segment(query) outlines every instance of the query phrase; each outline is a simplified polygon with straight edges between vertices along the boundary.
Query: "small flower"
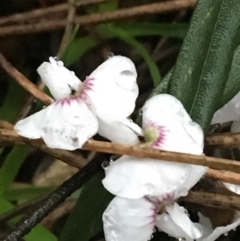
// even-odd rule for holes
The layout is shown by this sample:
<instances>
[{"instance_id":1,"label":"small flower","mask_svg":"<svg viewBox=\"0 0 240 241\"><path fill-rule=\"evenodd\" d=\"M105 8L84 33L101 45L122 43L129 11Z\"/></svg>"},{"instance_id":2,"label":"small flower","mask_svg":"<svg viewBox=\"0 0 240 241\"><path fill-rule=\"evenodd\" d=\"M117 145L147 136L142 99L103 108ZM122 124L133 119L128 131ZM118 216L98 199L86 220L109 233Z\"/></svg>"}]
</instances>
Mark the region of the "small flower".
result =
<instances>
[{"instance_id":1,"label":"small flower","mask_svg":"<svg viewBox=\"0 0 240 241\"><path fill-rule=\"evenodd\" d=\"M140 198L146 195L156 196L159 198L163 195L174 192L174 195L178 197L187 195L188 190L197 183L198 180L203 176L208 167L172 162L162 161L146 158L140 158L124 156L114 162L112 162L106 170L106 176L103 180L103 184L107 190L116 195L128 198ZM155 148L170 151L175 151L194 154L202 154L203 150L203 134L201 128L195 123L191 119L180 102L175 97L165 94L161 94L153 97L147 101L143 108L143 131L147 136L147 146L152 146Z\"/></svg>"},{"instance_id":2,"label":"small flower","mask_svg":"<svg viewBox=\"0 0 240 241\"><path fill-rule=\"evenodd\" d=\"M156 227L161 231L168 233L170 236L178 238L185 238L186 241L192 241L201 237L203 232L201 225L192 222L189 218L184 208L179 206L177 203L170 202L162 203L155 203L146 198L134 199L128 199L120 197L115 197L108 206L103 215L104 230L106 241L122 241L127 240L146 241L150 239L155 227Z\"/></svg>"},{"instance_id":3,"label":"small flower","mask_svg":"<svg viewBox=\"0 0 240 241\"><path fill-rule=\"evenodd\" d=\"M122 143L129 140L128 144L132 143L136 144L138 139L134 131L140 131L136 124L130 124L128 117L134 109L135 105L135 101L138 95L138 87L136 81L137 74L133 62L128 58L121 56L115 56L108 59L102 64L82 83L75 75L75 74L64 67L63 62L51 57L49 59L50 63L44 62L37 70L41 77L44 83L48 86L50 91L56 100L53 104L39 112L20 121L15 125L14 129L21 135L33 139L42 138L48 147L72 150L79 148L90 138L98 132L107 138L118 143ZM132 136L132 139L124 139L119 134L119 130L124 137L126 131L127 136ZM71 95L72 91L76 91L75 95Z\"/></svg>"},{"instance_id":4,"label":"small flower","mask_svg":"<svg viewBox=\"0 0 240 241\"><path fill-rule=\"evenodd\" d=\"M107 241L114 240L118 241L127 240L145 241L149 240L155 226L172 236L178 238L182 237L189 241L202 237L202 230L199 224L191 222L184 209L174 202L178 197L187 195L189 189L193 187L209 168L201 166L156 160L148 158L139 158L128 156L123 156L114 162L111 162L109 166L105 168L106 176L102 181L105 188L116 196L103 213L104 229ZM199 125L193 122L181 103L175 97L165 94L152 97L143 107L143 132L147 141L141 145L151 146L155 148L164 150L203 155L203 133Z\"/></svg>"}]
</instances>

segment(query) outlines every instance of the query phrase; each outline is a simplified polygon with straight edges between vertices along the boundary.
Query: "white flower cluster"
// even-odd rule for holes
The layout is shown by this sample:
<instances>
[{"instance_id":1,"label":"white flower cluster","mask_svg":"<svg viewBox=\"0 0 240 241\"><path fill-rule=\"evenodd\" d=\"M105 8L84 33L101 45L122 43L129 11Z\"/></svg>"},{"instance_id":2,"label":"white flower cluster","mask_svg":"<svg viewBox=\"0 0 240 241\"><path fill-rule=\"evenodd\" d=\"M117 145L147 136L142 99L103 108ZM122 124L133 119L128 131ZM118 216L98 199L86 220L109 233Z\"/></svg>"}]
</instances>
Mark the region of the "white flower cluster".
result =
<instances>
[{"instance_id":1,"label":"white flower cluster","mask_svg":"<svg viewBox=\"0 0 240 241\"><path fill-rule=\"evenodd\" d=\"M143 124L141 128L128 119L135 107L135 101L138 95L138 87L136 82L137 74L135 66L131 60L122 56L113 56L103 63L82 82L76 77L74 73L65 68L63 62L51 57L49 62L44 62L37 70L43 81L48 87L56 101L39 112L19 121L14 128L20 135L33 139L42 138L48 147L72 150L79 148L90 138L97 133L107 138L113 142L136 145L139 141L137 135L144 135L146 141L142 145L164 150L201 155L203 155L203 132L199 125L193 122L181 103L173 96L166 94L157 95L146 102L142 110ZM207 171L207 167L145 158L139 158L128 156L123 156L105 168L106 176L103 180L103 184L106 189L116 196L109 205L103 215L105 237L107 241L146 241L150 239L155 227L171 236L178 238L183 238L187 241L212 241L240 224L240 215L238 212L235 219L231 224L224 227L219 227L213 230L208 220L199 213L200 219L199 224L191 221L185 209L174 201L181 196L186 196L189 191Z\"/></svg>"}]
</instances>

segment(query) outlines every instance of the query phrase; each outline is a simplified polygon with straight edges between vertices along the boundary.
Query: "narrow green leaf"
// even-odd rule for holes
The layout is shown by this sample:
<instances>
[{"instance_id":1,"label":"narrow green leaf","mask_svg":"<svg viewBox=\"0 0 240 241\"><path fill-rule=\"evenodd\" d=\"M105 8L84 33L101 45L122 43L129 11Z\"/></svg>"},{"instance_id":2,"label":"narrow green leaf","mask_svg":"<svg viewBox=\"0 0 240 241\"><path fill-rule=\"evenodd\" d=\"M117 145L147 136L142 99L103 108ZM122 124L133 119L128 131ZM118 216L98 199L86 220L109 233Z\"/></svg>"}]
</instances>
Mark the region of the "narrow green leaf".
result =
<instances>
[{"instance_id":1,"label":"narrow green leaf","mask_svg":"<svg viewBox=\"0 0 240 241\"><path fill-rule=\"evenodd\" d=\"M173 69L171 69L166 75L157 87L153 90L151 95L149 96L151 97L156 95L159 94L167 93L168 91L169 86L173 73Z\"/></svg>"},{"instance_id":2,"label":"narrow green leaf","mask_svg":"<svg viewBox=\"0 0 240 241\"><path fill-rule=\"evenodd\" d=\"M17 201L28 200L33 199L37 197L48 193L54 190L54 188L52 187L37 187L31 186L33 187L29 187L14 189L9 189L4 192L4 198L9 201Z\"/></svg>"},{"instance_id":3,"label":"narrow green leaf","mask_svg":"<svg viewBox=\"0 0 240 241\"><path fill-rule=\"evenodd\" d=\"M3 164L0 170L0 194L2 194L8 189L10 185L14 180L18 172L28 153L28 148L25 146L21 146L17 147L14 147L8 155Z\"/></svg>"},{"instance_id":4,"label":"narrow green leaf","mask_svg":"<svg viewBox=\"0 0 240 241\"><path fill-rule=\"evenodd\" d=\"M98 175L90 180L83 188L76 205L69 217L66 224L63 229L59 238L59 241L89 241L89 239L101 231L103 226L102 221L102 214L105 209L110 201L114 197L106 191L102 185L100 176Z\"/></svg>"},{"instance_id":5,"label":"narrow green leaf","mask_svg":"<svg viewBox=\"0 0 240 241\"><path fill-rule=\"evenodd\" d=\"M117 37L124 41L135 48L143 58L147 64L149 69L149 71L153 80L154 86L156 86L160 83L161 79L160 73L158 67L153 59L149 53L143 45L134 38L132 37L126 32L122 29L115 27L111 24L104 24L106 25L102 25L99 27L99 31L103 34L104 37Z\"/></svg>"},{"instance_id":6,"label":"narrow green leaf","mask_svg":"<svg viewBox=\"0 0 240 241\"><path fill-rule=\"evenodd\" d=\"M240 90L240 47L239 45L234 53L231 69L229 75L224 91L219 107L219 108L221 107L233 98Z\"/></svg>"},{"instance_id":7,"label":"narrow green leaf","mask_svg":"<svg viewBox=\"0 0 240 241\"><path fill-rule=\"evenodd\" d=\"M146 36L154 35L159 36L171 37L184 38L189 27L189 23L158 23L143 22L139 23L129 23L119 24L115 26L122 29L130 35L135 37Z\"/></svg>"},{"instance_id":8,"label":"narrow green leaf","mask_svg":"<svg viewBox=\"0 0 240 241\"><path fill-rule=\"evenodd\" d=\"M19 114L19 112L20 112L25 100L26 95L27 97L27 92L18 84L14 80L10 79L9 85L9 89L5 100L3 106L1 106L0 111L0 119L8 121L12 123L15 121Z\"/></svg>"},{"instance_id":9,"label":"narrow green leaf","mask_svg":"<svg viewBox=\"0 0 240 241\"><path fill-rule=\"evenodd\" d=\"M240 0L200 0L194 12L191 23L178 58L170 85L170 93L178 98L183 104L194 120L200 124L205 131L207 131L213 115L219 104L230 70L234 52L240 41L238 29L240 20Z\"/></svg>"},{"instance_id":10,"label":"narrow green leaf","mask_svg":"<svg viewBox=\"0 0 240 241\"><path fill-rule=\"evenodd\" d=\"M90 36L86 36L86 37L77 38L71 41L67 47L61 59L63 59L66 66L69 66L80 58L89 50L94 47L98 44L98 41L94 39L96 38Z\"/></svg>"}]
</instances>

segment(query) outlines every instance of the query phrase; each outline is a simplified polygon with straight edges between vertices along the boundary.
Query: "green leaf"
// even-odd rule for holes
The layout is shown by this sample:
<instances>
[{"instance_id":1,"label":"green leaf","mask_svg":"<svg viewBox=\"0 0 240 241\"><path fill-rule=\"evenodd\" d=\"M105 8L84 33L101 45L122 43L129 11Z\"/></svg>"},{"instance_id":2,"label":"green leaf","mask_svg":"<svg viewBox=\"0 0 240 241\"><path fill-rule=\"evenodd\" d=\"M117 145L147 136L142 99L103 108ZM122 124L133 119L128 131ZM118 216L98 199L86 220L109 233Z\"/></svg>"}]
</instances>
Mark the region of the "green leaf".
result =
<instances>
[{"instance_id":1,"label":"green leaf","mask_svg":"<svg viewBox=\"0 0 240 241\"><path fill-rule=\"evenodd\" d=\"M149 98L151 98L151 97L156 95L159 94L167 93L168 91L169 85L172 78L173 73L173 69L171 69L163 79L160 83L152 92Z\"/></svg>"},{"instance_id":2,"label":"green leaf","mask_svg":"<svg viewBox=\"0 0 240 241\"><path fill-rule=\"evenodd\" d=\"M154 35L159 36L171 37L184 38L189 27L189 23L158 23L143 22L139 23L129 23L119 24L115 26L122 29L130 35L135 37L146 36Z\"/></svg>"},{"instance_id":3,"label":"green leaf","mask_svg":"<svg viewBox=\"0 0 240 241\"><path fill-rule=\"evenodd\" d=\"M59 237L59 241L89 241L89 239L101 231L103 226L102 221L102 214L106 207L113 197L111 194L106 191L102 185L100 176L96 175L83 187L76 205L69 217L66 224L63 229Z\"/></svg>"},{"instance_id":4,"label":"green leaf","mask_svg":"<svg viewBox=\"0 0 240 241\"><path fill-rule=\"evenodd\" d=\"M98 40L97 42L94 37L88 36L85 37L77 38L71 41L67 47L61 59L63 59L66 66L69 66L80 58L89 50L94 47L98 44Z\"/></svg>"},{"instance_id":5,"label":"green leaf","mask_svg":"<svg viewBox=\"0 0 240 241\"><path fill-rule=\"evenodd\" d=\"M29 241L57 241L57 239L55 235L53 234L48 230L42 226L38 224L31 230L31 232L24 237L24 240ZM14 206L14 205L2 198L0 198L0 214L1 214L10 210L15 207ZM20 219L15 217L14 222L10 220L10 224L12 224L16 221Z\"/></svg>"},{"instance_id":6,"label":"green leaf","mask_svg":"<svg viewBox=\"0 0 240 241\"><path fill-rule=\"evenodd\" d=\"M240 90L240 47L239 45L234 53L231 69L229 75L224 91L219 107L219 108L221 107L233 98Z\"/></svg>"},{"instance_id":7,"label":"green leaf","mask_svg":"<svg viewBox=\"0 0 240 241\"><path fill-rule=\"evenodd\" d=\"M8 189L10 185L14 180L16 176L18 173L19 169L24 161L28 153L28 147L24 146L20 146L18 147L14 147L8 155L3 164L0 170L0 194L2 194Z\"/></svg>"},{"instance_id":8,"label":"green leaf","mask_svg":"<svg viewBox=\"0 0 240 241\"><path fill-rule=\"evenodd\" d=\"M19 114L24 103L25 99L26 95L27 97L27 92L18 84L14 80L10 79L9 84L9 89L5 100L3 106L1 106L0 111L0 119L8 121L12 123L15 121Z\"/></svg>"},{"instance_id":9,"label":"green leaf","mask_svg":"<svg viewBox=\"0 0 240 241\"><path fill-rule=\"evenodd\" d=\"M172 79L170 85L169 93L177 97L183 104L193 119L201 125L206 133L213 115L219 105L220 100L230 71L234 52L240 41L239 23L240 21L240 0L200 0L194 12L189 30L186 36L174 70Z\"/></svg>"},{"instance_id":10,"label":"green leaf","mask_svg":"<svg viewBox=\"0 0 240 241\"><path fill-rule=\"evenodd\" d=\"M32 187L17 188L13 189L9 189L4 192L4 198L9 201L17 201L28 200L33 199L37 197L48 193L54 190L54 188L52 187L38 187L30 186Z\"/></svg>"},{"instance_id":11,"label":"green leaf","mask_svg":"<svg viewBox=\"0 0 240 241\"><path fill-rule=\"evenodd\" d=\"M161 79L160 73L158 67L153 59L149 53L143 45L134 38L132 37L126 32L122 29L115 27L111 24L107 24L99 26L98 30L100 31L103 36L108 38L111 37L117 37L121 39L127 43L135 48L143 58L147 64L152 78L153 80L154 86L156 86L160 83Z\"/></svg>"}]
</instances>

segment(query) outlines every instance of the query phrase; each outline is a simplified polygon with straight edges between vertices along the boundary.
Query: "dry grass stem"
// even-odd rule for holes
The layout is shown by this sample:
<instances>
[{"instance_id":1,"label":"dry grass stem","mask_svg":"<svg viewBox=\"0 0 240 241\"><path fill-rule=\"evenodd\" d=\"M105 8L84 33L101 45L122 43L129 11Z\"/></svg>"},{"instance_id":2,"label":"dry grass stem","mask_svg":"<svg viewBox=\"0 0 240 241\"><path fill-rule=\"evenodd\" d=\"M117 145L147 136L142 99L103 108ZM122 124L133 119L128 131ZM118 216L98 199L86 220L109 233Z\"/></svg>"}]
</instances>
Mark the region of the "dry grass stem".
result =
<instances>
[{"instance_id":1,"label":"dry grass stem","mask_svg":"<svg viewBox=\"0 0 240 241\"><path fill-rule=\"evenodd\" d=\"M115 144L113 143L90 140L84 145L83 149L88 150L102 152L113 153L123 155L128 155L140 157L147 157L156 159L172 161L193 164L205 165L220 170L209 169L206 175L214 179L222 181L236 184L240 184L240 174L238 173L239 169L240 163L235 161L226 159L194 155L162 151L156 149L150 148L143 148L135 146L130 146ZM70 152L65 150L53 149L49 148L44 144L42 140L32 140L19 136L15 131L8 129L0 129L0 144L26 144L30 145L47 153L73 166L80 168L86 165L87 161L80 156L77 152ZM6 121L4 125L0 120L0 126L6 125ZM223 171L225 167L229 171Z\"/></svg>"},{"instance_id":2,"label":"dry grass stem","mask_svg":"<svg viewBox=\"0 0 240 241\"><path fill-rule=\"evenodd\" d=\"M214 134L210 135L205 138L205 143L206 145L215 146L219 146L225 148L235 148L239 147L240 149L240 133L224 133L222 134Z\"/></svg>"},{"instance_id":3,"label":"dry grass stem","mask_svg":"<svg viewBox=\"0 0 240 241\"><path fill-rule=\"evenodd\" d=\"M58 52L58 56L61 57L65 50L70 40L73 28L73 23L76 11L75 4L75 0L68 0L68 9L67 24L65 28L65 29L61 42Z\"/></svg>"},{"instance_id":4,"label":"dry grass stem","mask_svg":"<svg viewBox=\"0 0 240 241\"><path fill-rule=\"evenodd\" d=\"M65 215L69 213L74 208L76 204L76 200L68 200L66 201L57 207L50 213L41 221L41 225L49 229L51 229L55 222Z\"/></svg>"},{"instance_id":5,"label":"dry grass stem","mask_svg":"<svg viewBox=\"0 0 240 241\"><path fill-rule=\"evenodd\" d=\"M119 9L115 11L109 12L100 13L96 13L84 16L77 16L73 19L75 24L86 25L99 24L114 21L147 15L162 13L179 10L195 6L197 0L184 0L180 1L172 1L156 3L143 5L124 9ZM47 31L53 30L65 27L67 24L67 18L63 19L47 20L41 20L35 23L18 25L20 24L5 26L7 27L0 27L0 35L3 36L17 34L24 34L28 33L30 34L38 32Z\"/></svg>"},{"instance_id":6,"label":"dry grass stem","mask_svg":"<svg viewBox=\"0 0 240 241\"><path fill-rule=\"evenodd\" d=\"M13 78L26 90L32 95L38 99L40 99L43 103L47 104L51 104L53 101L54 100L42 91L37 88L35 84L34 84L21 73L9 62L8 62L4 56L0 53L0 64L3 69Z\"/></svg>"},{"instance_id":7,"label":"dry grass stem","mask_svg":"<svg viewBox=\"0 0 240 241\"><path fill-rule=\"evenodd\" d=\"M26 22L27 21L39 18L46 18L50 16L52 17L53 14L65 12L68 10L68 4L64 3L65 4L60 4L45 8L41 8L39 9L33 10L23 13L19 13L4 17L0 18L0 25L12 23ZM111 1L109 0L81 0L75 2L74 6L77 7L95 4L102 3L102 2Z\"/></svg>"},{"instance_id":8,"label":"dry grass stem","mask_svg":"<svg viewBox=\"0 0 240 241\"><path fill-rule=\"evenodd\" d=\"M185 197L181 197L180 200L193 203L197 203L206 206L214 207L216 208L225 209L240 210L240 197L238 196L217 194L215 193L202 192L196 191L190 191L188 195Z\"/></svg>"}]
</instances>

